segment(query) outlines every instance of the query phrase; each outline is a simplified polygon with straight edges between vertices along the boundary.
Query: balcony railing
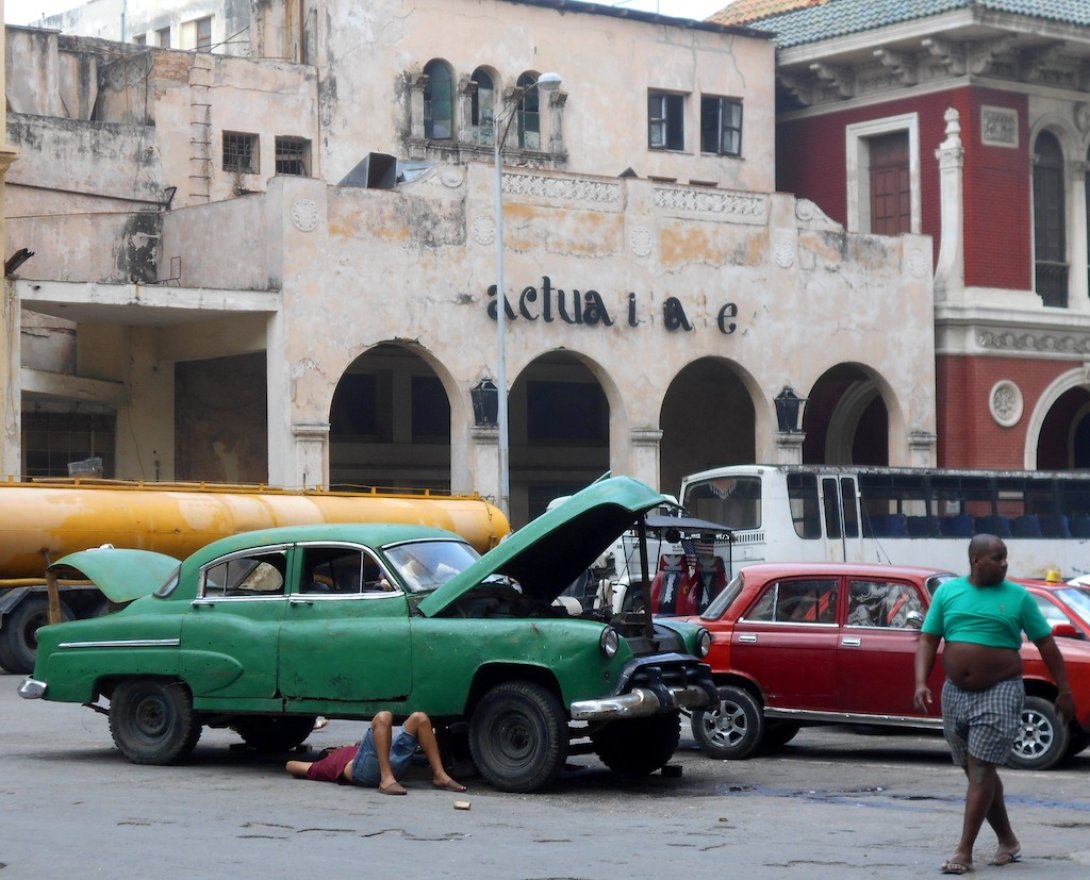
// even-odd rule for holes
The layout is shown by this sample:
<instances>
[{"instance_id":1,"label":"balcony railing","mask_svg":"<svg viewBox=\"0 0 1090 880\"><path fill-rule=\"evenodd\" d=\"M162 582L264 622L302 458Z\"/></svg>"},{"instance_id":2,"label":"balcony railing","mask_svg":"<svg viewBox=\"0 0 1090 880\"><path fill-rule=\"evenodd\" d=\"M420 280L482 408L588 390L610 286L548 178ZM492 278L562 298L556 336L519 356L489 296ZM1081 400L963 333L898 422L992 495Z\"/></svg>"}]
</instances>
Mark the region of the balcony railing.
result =
<instances>
[{"instance_id":1,"label":"balcony railing","mask_svg":"<svg viewBox=\"0 0 1090 880\"><path fill-rule=\"evenodd\" d=\"M1035 269L1036 291L1046 306L1064 308L1068 307L1068 266L1064 263L1037 261Z\"/></svg>"}]
</instances>

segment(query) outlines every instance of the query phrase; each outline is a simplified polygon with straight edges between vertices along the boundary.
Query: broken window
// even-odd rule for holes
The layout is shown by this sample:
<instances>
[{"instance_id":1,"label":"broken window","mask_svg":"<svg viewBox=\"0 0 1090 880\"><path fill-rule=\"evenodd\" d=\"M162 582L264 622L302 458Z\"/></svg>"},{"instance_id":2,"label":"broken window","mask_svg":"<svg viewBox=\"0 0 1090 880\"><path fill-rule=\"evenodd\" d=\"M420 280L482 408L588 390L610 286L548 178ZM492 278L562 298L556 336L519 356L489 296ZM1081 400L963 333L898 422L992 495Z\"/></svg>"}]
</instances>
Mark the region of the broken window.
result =
<instances>
[{"instance_id":1,"label":"broken window","mask_svg":"<svg viewBox=\"0 0 1090 880\"><path fill-rule=\"evenodd\" d=\"M493 144L495 136L495 85L492 77L484 68L478 68L473 74L471 79L476 86L472 93L471 102L471 123L474 142L480 144Z\"/></svg>"},{"instance_id":2,"label":"broken window","mask_svg":"<svg viewBox=\"0 0 1090 880\"><path fill-rule=\"evenodd\" d=\"M195 24L196 28L196 47L197 51L207 52L211 51L212 45L212 36L211 29L212 19L210 16L196 20Z\"/></svg>"},{"instance_id":3,"label":"broken window","mask_svg":"<svg viewBox=\"0 0 1090 880\"><path fill-rule=\"evenodd\" d=\"M157 43L160 48L171 48L171 31L170 26L156 30L157 39Z\"/></svg>"},{"instance_id":4,"label":"broken window","mask_svg":"<svg viewBox=\"0 0 1090 880\"><path fill-rule=\"evenodd\" d=\"M309 176L310 156L310 141L303 138L277 136L275 140L275 174L282 175Z\"/></svg>"},{"instance_id":5,"label":"broken window","mask_svg":"<svg viewBox=\"0 0 1090 880\"><path fill-rule=\"evenodd\" d=\"M517 86L522 92L517 111L518 133L518 144L520 148L537 150L541 148L540 89L530 87L539 80L537 75L530 73L524 73L517 79Z\"/></svg>"},{"instance_id":6,"label":"broken window","mask_svg":"<svg viewBox=\"0 0 1090 880\"><path fill-rule=\"evenodd\" d=\"M661 150L684 150L684 119L685 95L651 91L648 95L648 145L650 149Z\"/></svg>"},{"instance_id":7,"label":"broken window","mask_svg":"<svg viewBox=\"0 0 1090 880\"><path fill-rule=\"evenodd\" d=\"M732 156L741 156L742 128L742 102L737 99L723 97L701 96L701 152Z\"/></svg>"},{"instance_id":8,"label":"broken window","mask_svg":"<svg viewBox=\"0 0 1090 880\"><path fill-rule=\"evenodd\" d=\"M258 138L256 134L229 132L224 131L223 136L223 161L222 166L224 171L239 173L252 174L258 173Z\"/></svg>"},{"instance_id":9,"label":"broken window","mask_svg":"<svg viewBox=\"0 0 1090 880\"><path fill-rule=\"evenodd\" d=\"M428 78L424 90L424 115L425 137L431 139L450 139L453 135L453 79L450 68L443 61L432 61L425 66L424 73Z\"/></svg>"}]
</instances>

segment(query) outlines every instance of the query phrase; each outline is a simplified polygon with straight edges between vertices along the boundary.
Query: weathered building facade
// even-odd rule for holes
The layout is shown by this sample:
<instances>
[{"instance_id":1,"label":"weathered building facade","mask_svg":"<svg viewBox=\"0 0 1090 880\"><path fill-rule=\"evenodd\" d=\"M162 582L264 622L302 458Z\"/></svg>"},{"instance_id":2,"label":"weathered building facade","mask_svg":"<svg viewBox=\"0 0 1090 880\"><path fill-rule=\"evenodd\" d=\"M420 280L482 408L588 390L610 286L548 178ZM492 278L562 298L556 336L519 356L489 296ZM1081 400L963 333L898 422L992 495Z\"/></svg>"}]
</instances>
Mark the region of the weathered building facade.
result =
<instances>
[{"instance_id":1,"label":"weathered building facade","mask_svg":"<svg viewBox=\"0 0 1090 880\"><path fill-rule=\"evenodd\" d=\"M38 252L15 284L23 316L21 367L0 378L21 397L24 428L3 450L5 473L53 467L24 426L44 413L93 412L113 425L106 453L112 474L131 478L265 480L282 485L371 484L499 491L499 439L494 416L474 408L474 396L499 378L495 286L501 253L507 299L504 362L510 390L511 513L516 524L610 468L675 492L682 474L719 463L799 460L803 434L777 422L774 398L788 386L807 399L808 431L828 459L931 465L935 455L931 243L925 236L849 233L811 202L774 191L774 47L763 32L542 0L382 0L369 4L323 3L313 31L301 27L310 63L168 50L71 37L44 30L12 29L8 47L23 59L19 82L8 82L9 124L22 157L11 168L10 223ZM553 70L563 78L558 91L525 87ZM493 165L497 135L502 143L502 172Z\"/></svg>"},{"instance_id":2,"label":"weathered building facade","mask_svg":"<svg viewBox=\"0 0 1090 880\"><path fill-rule=\"evenodd\" d=\"M948 466L1060 469L1090 466L1090 288L1088 282L1090 163L1090 5L1082 0L923 0L909 4L876 4L863 0L738 0L712 19L724 22L746 22L778 33L778 187L816 201L851 232L926 233L935 241L936 344L939 463Z\"/></svg>"}]
</instances>

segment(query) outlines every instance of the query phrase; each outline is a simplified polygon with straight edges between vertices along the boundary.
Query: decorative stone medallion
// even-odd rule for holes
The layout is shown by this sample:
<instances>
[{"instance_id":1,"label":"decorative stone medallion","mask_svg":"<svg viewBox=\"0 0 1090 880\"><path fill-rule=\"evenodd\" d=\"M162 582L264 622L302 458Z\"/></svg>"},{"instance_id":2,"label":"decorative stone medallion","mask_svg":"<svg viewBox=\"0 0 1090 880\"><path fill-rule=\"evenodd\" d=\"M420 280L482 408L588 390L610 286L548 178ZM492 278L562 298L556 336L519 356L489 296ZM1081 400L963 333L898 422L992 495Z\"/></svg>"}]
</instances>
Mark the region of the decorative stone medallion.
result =
<instances>
[{"instance_id":1,"label":"decorative stone medallion","mask_svg":"<svg viewBox=\"0 0 1090 880\"><path fill-rule=\"evenodd\" d=\"M774 233L773 246L774 258L776 265L783 269L789 268L794 264L796 248L796 237L793 231L787 231L781 230Z\"/></svg>"},{"instance_id":2,"label":"decorative stone medallion","mask_svg":"<svg viewBox=\"0 0 1090 880\"><path fill-rule=\"evenodd\" d=\"M477 216L472 223L472 233L474 241L481 245L488 245L494 243L496 230L494 221L491 217L485 216Z\"/></svg>"},{"instance_id":3,"label":"decorative stone medallion","mask_svg":"<svg viewBox=\"0 0 1090 880\"><path fill-rule=\"evenodd\" d=\"M629 240L630 247L634 255L641 257L646 257L651 254L653 242L652 235L649 229L643 226L637 226L632 229L630 233Z\"/></svg>"},{"instance_id":4,"label":"decorative stone medallion","mask_svg":"<svg viewBox=\"0 0 1090 880\"><path fill-rule=\"evenodd\" d=\"M1011 427L1017 424L1021 417L1024 405L1022 393L1019 387L1013 382L1009 380L1001 380L994 385L989 396L989 406L992 417L1000 426Z\"/></svg>"},{"instance_id":5,"label":"decorative stone medallion","mask_svg":"<svg viewBox=\"0 0 1090 880\"><path fill-rule=\"evenodd\" d=\"M311 232L318 226L318 211L316 203L309 199L298 199L291 207L291 217L293 225L301 232Z\"/></svg>"}]
</instances>

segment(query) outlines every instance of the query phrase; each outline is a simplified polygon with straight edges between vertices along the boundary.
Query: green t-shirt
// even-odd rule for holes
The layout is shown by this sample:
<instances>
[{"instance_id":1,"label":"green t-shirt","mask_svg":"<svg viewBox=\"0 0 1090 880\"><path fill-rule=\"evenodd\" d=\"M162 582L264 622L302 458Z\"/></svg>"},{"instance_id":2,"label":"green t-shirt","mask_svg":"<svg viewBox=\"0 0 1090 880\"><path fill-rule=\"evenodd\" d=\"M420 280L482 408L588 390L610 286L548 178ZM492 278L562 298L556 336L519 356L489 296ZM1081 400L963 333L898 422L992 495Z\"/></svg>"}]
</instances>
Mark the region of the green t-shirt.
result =
<instances>
[{"instance_id":1,"label":"green t-shirt","mask_svg":"<svg viewBox=\"0 0 1090 880\"><path fill-rule=\"evenodd\" d=\"M1030 593L1022 586L1005 580L994 586L976 587L965 577L944 582L936 591L922 628L923 632L952 641L970 642L994 647L1018 649L1022 643L1021 634L1023 630L1031 641L1036 641L1051 634L1051 628Z\"/></svg>"}]
</instances>

